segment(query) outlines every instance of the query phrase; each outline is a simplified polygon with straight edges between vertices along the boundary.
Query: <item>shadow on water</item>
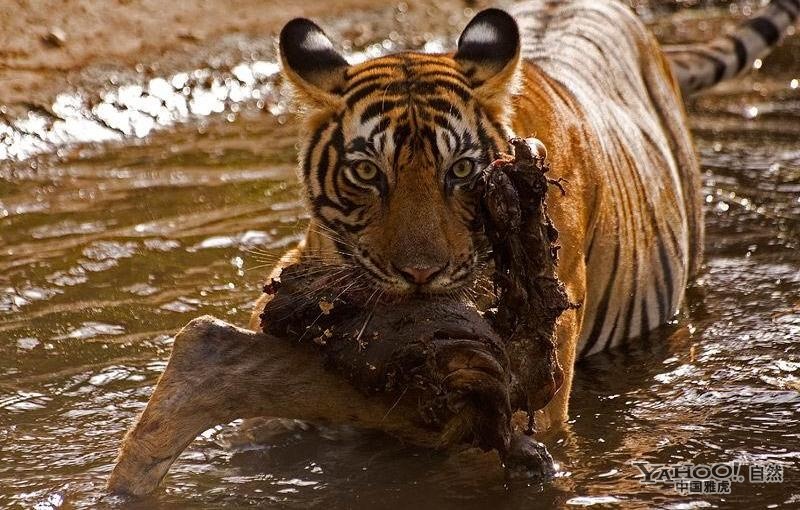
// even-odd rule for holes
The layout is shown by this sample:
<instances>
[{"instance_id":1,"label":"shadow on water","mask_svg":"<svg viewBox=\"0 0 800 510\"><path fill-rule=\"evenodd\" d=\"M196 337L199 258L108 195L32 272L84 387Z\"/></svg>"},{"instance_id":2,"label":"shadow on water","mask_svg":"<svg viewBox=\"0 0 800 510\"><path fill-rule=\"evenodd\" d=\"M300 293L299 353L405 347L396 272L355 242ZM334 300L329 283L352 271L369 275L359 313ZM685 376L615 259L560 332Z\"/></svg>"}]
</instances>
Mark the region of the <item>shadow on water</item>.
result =
<instances>
[{"instance_id":1,"label":"shadow on water","mask_svg":"<svg viewBox=\"0 0 800 510\"><path fill-rule=\"evenodd\" d=\"M624 350L597 355L581 363L575 384L570 430L552 439L562 475L547 486L508 485L494 455L470 451L449 455L414 448L384 436L342 428L285 421L265 423L246 434L226 425L205 432L177 461L162 492L141 502L126 502L103 495L103 485L124 430L144 404L169 354L173 332L193 317L206 313L244 324L269 263L297 240L306 219L294 176L295 130L285 117L245 108L233 119L215 115L158 132L138 143L115 146L85 146L1 168L0 206L0 506L85 507L127 505L144 508L222 507L273 504L283 507L537 508L596 505L675 508L800 506L800 144L799 43L795 40L764 61L759 72L691 102L691 119L704 169L708 237L706 271L689 292L689 304L677 323ZM641 485L632 462L776 462L785 467L781 484L735 484L729 496L680 496L671 488ZM655 17L657 31L669 26L670 18Z\"/></svg>"}]
</instances>

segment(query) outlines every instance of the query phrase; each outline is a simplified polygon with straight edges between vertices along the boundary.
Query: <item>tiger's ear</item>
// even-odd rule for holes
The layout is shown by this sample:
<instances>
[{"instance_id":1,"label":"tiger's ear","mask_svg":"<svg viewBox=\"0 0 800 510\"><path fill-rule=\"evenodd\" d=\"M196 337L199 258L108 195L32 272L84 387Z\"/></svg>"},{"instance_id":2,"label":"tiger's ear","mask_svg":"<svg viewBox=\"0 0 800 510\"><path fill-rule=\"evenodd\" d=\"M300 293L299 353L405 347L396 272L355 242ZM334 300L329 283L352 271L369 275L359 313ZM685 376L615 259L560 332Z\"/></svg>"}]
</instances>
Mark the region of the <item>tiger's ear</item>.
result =
<instances>
[{"instance_id":1,"label":"tiger's ear","mask_svg":"<svg viewBox=\"0 0 800 510\"><path fill-rule=\"evenodd\" d=\"M473 87L479 101L502 108L509 96L515 92L518 79L517 73L521 47L519 31L517 24L513 17L503 10L492 8L481 11L472 19L459 37L457 50L454 57Z\"/></svg>"},{"instance_id":2,"label":"tiger's ear","mask_svg":"<svg viewBox=\"0 0 800 510\"><path fill-rule=\"evenodd\" d=\"M345 82L345 72L349 65L343 56L336 51L332 43L320 27L308 19L296 18L287 23L280 33L279 46L283 73L296 88L304 102L311 106L323 107L333 105L340 101L343 86Z\"/></svg>"}]
</instances>

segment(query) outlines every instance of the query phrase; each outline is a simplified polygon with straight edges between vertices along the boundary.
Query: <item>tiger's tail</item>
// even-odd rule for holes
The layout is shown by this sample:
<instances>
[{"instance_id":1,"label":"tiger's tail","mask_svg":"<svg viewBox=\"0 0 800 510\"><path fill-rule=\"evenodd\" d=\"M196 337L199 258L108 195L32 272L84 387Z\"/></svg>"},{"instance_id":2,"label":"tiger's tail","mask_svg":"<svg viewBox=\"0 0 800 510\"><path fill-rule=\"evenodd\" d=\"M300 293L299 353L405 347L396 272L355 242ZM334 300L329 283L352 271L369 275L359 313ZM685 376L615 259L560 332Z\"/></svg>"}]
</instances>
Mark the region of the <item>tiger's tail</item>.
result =
<instances>
[{"instance_id":1,"label":"tiger's tail","mask_svg":"<svg viewBox=\"0 0 800 510\"><path fill-rule=\"evenodd\" d=\"M739 25L733 33L716 38L709 42L696 44L665 46L664 50L673 69L683 94L687 96L713 86L720 82L736 76L745 70L750 69L755 61L771 51L798 19L800 12L800 0L772 0L768 5L751 18Z\"/></svg>"}]
</instances>

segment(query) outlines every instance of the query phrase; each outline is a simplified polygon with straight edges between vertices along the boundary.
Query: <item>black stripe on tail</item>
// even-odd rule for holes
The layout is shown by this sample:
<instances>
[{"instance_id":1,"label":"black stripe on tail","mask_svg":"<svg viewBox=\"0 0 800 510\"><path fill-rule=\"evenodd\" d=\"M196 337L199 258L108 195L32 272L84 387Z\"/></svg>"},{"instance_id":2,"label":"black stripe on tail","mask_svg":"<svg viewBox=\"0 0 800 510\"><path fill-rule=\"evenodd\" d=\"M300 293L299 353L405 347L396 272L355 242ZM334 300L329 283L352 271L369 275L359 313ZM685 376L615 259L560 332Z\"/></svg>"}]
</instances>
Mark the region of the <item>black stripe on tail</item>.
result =
<instances>
[{"instance_id":1,"label":"black stripe on tail","mask_svg":"<svg viewBox=\"0 0 800 510\"><path fill-rule=\"evenodd\" d=\"M796 23L800 14L800 0L772 0L769 5L760 11L752 18L742 23L732 34L716 38L708 43L676 46L666 46L664 50L672 66L684 95L689 95L713 86L722 81L734 77L745 70L751 68L755 60L764 56L779 42L788 29Z\"/></svg>"}]
</instances>

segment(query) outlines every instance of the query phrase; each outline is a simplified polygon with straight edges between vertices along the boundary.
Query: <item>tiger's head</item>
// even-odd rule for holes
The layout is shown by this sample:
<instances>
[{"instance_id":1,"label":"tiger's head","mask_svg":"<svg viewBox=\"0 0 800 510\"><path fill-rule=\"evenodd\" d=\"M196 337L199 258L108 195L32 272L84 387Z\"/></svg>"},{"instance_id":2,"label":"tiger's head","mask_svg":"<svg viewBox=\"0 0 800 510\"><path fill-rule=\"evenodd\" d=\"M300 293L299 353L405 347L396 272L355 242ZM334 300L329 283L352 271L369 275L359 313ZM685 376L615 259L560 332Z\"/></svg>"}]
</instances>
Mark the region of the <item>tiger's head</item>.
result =
<instances>
[{"instance_id":1,"label":"tiger's head","mask_svg":"<svg viewBox=\"0 0 800 510\"><path fill-rule=\"evenodd\" d=\"M476 185L481 170L507 146L510 103L517 81L520 46L519 30L513 18L502 10L490 9L478 13L461 34L454 54L430 54L407 52L382 57L351 66L317 25L306 19L294 19L283 28L279 43L284 76L291 82L303 113L304 131L299 155L302 180L312 215L307 244L318 255L356 266L373 287L391 295L450 293L474 282L487 250L480 226Z\"/></svg>"}]
</instances>

